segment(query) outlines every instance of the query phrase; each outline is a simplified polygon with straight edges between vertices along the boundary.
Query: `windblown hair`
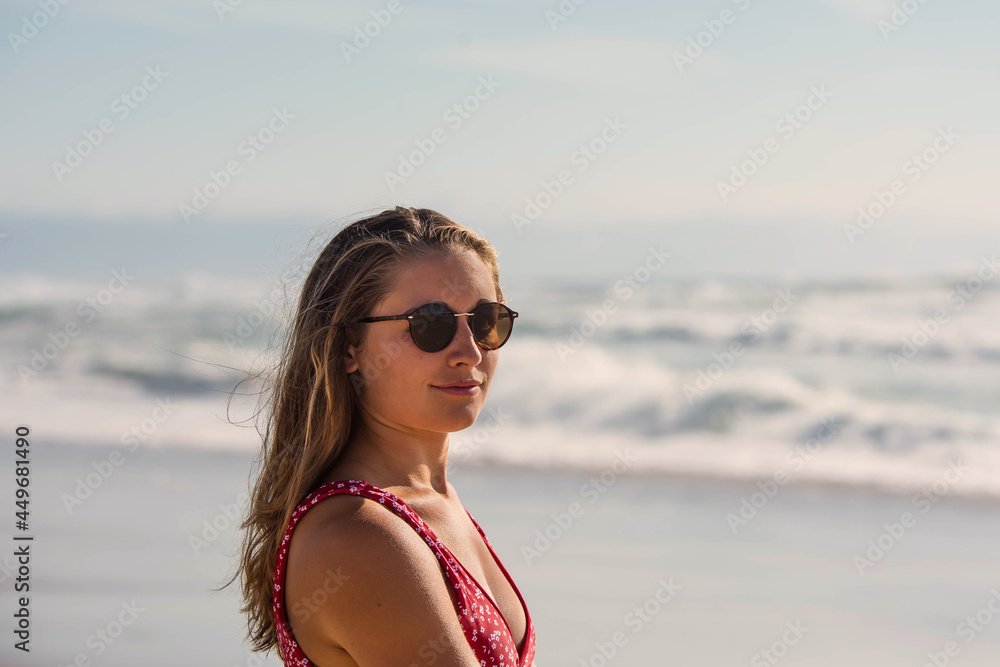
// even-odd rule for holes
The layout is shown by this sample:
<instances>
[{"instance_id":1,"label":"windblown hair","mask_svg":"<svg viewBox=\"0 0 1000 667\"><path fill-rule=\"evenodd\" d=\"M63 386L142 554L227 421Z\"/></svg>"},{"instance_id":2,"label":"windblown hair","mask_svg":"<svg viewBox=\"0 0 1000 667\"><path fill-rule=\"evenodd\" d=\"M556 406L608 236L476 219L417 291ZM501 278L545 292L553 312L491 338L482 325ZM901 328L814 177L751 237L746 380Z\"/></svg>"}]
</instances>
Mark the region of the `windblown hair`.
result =
<instances>
[{"instance_id":1,"label":"windblown hair","mask_svg":"<svg viewBox=\"0 0 1000 667\"><path fill-rule=\"evenodd\" d=\"M495 248L485 239L434 210L396 207L344 226L321 251L306 278L276 366L265 386L266 406L261 450L257 459L258 473L252 473L247 513L241 525L243 540L238 570L219 590L241 577L243 598L242 612L247 614L248 635L253 651L266 651L277 646L276 621L273 614L273 582L279 545L295 508L319 481L320 475L338 459L349 437L360 406L363 382L358 371L347 375L344 364L348 343L360 347L364 337L359 319L366 317L395 288L399 273L409 261L435 255L473 250L491 272L498 300L503 301Z\"/></svg>"}]
</instances>

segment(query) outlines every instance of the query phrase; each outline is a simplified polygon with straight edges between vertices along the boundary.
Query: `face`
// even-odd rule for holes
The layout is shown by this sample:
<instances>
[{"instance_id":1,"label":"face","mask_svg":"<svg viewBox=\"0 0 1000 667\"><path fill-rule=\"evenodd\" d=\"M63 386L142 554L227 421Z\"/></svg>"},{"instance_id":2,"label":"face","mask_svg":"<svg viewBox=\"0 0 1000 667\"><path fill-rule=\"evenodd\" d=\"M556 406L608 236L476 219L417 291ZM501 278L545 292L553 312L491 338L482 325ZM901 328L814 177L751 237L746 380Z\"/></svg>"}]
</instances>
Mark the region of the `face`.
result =
<instances>
[{"instance_id":1,"label":"face","mask_svg":"<svg viewBox=\"0 0 1000 667\"><path fill-rule=\"evenodd\" d=\"M367 419L373 419L387 426L416 435L429 431L438 433L455 432L471 426L483 407L498 360L499 350L484 351L475 344L468 317L457 317L457 330L450 344L441 351L429 353L418 348L410 336L408 320L386 321L363 324L365 329L360 347L349 346L345 368L348 373L360 370L364 379L361 400ZM395 288L369 315L376 316L405 314L422 305L435 301L442 302L458 313L467 313L480 303L497 301L496 290L487 267L475 252L470 250L414 260L403 267ZM465 380L482 381L480 387L467 397L440 390L437 386Z\"/></svg>"}]
</instances>

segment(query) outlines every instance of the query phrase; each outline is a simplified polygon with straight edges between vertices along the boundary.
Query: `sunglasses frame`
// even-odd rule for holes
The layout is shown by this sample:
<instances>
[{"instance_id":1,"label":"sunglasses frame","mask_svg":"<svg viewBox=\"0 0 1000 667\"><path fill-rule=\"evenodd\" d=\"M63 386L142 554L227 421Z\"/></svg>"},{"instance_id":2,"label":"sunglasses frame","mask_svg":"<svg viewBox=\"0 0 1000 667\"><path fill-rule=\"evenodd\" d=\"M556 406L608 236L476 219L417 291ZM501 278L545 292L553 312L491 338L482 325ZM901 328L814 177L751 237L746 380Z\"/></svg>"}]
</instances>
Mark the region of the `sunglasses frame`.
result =
<instances>
[{"instance_id":1,"label":"sunglasses frame","mask_svg":"<svg viewBox=\"0 0 1000 667\"><path fill-rule=\"evenodd\" d=\"M484 348L476 339L475 344L481 349L485 351L497 350L507 342L513 330L513 320L519 315L505 304L498 302L485 302L476 306L471 313L457 313L453 311L445 304L441 302L430 302L415 308L408 313L399 315L368 317L360 319L359 322L366 323L385 321L408 320L410 336L416 346L423 351L431 353L441 351L447 348L454 339L458 329L457 322L457 317L464 315L474 318L475 310L484 306L499 306L508 312L511 324L506 336L495 348ZM420 345L415 336L415 313L421 309L431 305L441 305L452 314L453 329L449 340L438 350L426 350ZM470 329L474 324L470 322Z\"/></svg>"}]
</instances>

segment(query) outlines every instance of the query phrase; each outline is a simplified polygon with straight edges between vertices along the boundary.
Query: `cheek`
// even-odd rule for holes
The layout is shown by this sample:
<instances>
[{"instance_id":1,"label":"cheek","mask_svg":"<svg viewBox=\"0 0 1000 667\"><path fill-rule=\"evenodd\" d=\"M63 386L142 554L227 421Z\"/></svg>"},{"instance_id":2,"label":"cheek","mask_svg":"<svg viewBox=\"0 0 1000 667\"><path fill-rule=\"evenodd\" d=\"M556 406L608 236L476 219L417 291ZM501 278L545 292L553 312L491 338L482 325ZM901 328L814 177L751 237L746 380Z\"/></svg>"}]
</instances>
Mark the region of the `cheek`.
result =
<instances>
[{"instance_id":1,"label":"cheek","mask_svg":"<svg viewBox=\"0 0 1000 667\"><path fill-rule=\"evenodd\" d=\"M396 334L391 332L378 336L371 336L362 352L361 361L366 370L366 377L370 377L373 381L398 372L399 367L407 362L407 357L411 354L412 342L408 340L408 334Z\"/></svg>"},{"instance_id":2,"label":"cheek","mask_svg":"<svg viewBox=\"0 0 1000 667\"><path fill-rule=\"evenodd\" d=\"M433 376L431 361L411 343L408 332L404 332L402 336L382 338L377 341L369 348L363 358L363 364L371 399L380 405L381 411L398 412L406 412L416 402L421 401L421 392L426 392L426 384Z\"/></svg>"},{"instance_id":3,"label":"cheek","mask_svg":"<svg viewBox=\"0 0 1000 667\"><path fill-rule=\"evenodd\" d=\"M491 383L499 362L499 351L491 351L486 353L482 362L478 367L478 371L485 376L488 383Z\"/></svg>"}]
</instances>

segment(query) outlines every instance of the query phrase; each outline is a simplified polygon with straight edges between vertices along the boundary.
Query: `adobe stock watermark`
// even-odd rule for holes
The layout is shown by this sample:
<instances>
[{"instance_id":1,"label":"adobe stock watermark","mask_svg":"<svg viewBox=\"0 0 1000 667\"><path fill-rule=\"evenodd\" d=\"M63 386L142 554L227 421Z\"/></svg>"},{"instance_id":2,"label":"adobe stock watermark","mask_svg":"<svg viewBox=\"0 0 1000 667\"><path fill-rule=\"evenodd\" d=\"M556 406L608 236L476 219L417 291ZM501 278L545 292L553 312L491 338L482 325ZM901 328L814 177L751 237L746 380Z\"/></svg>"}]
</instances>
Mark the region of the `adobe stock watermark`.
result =
<instances>
[{"instance_id":1,"label":"adobe stock watermark","mask_svg":"<svg viewBox=\"0 0 1000 667\"><path fill-rule=\"evenodd\" d=\"M550 514L552 521L543 529L535 529L536 538L532 546L522 544L521 551L528 565L532 565L534 561L551 548L553 544L568 532L580 517L584 515L586 508L580 502L574 501L569 504L564 512ZM614 462L596 477L592 477L579 489L579 495L587 500L588 504L593 505L617 482L618 476L628 471L638 458L627 449L623 452L616 450Z\"/></svg>"},{"instance_id":2,"label":"adobe stock watermark","mask_svg":"<svg viewBox=\"0 0 1000 667\"><path fill-rule=\"evenodd\" d=\"M242 520L241 513L248 503L249 497L247 493L241 492L237 495L235 503L218 503L219 511L210 520L206 519L202 521L201 528L198 534L189 534L188 541L196 557L218 539L232 526L240 524Z\"/></svg>"},{"instance_id":3,"label":"adobe stock watermark","mask_svg":"<svg viewBox=\"0 0 1000 667\"><path fill-rule=\"evenodd\" d=\"M153 433L174 414L177 406L171 405L169 396L167 399L156 399L156 406L149 416L133 426L121 435L120 440L122 444L127 446L127 453L117 449L112 450L107 457L99 461L92 461L91 465L95 470L84 477L77 477L73 493L62 493L61 499L69 516L98 490L125 461L127 454L135 451L141 443L146 442Z\"/></svg>"},{"instance_id":4,"label":"adobe stock watermark","mask_svg":"<svg viewBox=\"0 0 1000 667\"><path fill-rule=\"evenodd\" d=\"M102 656L117 639L121 637L127 627L132 625L145 608L139 607L134 598L131 603L125 602L120 603L122 608L116 617L87 637L85 643L90 652L79 652L71 662L62 667L89 667L91 663L91 656Z\"/></svg>"},{"instance_id":5,"label":"adobe stock watermark","mask_svg":"<svg viewBox=\"0 0 1000 667\"><path fill-rule=\"evenodd\" d=\"M683 587L675 583L672 577L661 578L656 582L660 585L644 602L636 605L624 615L622 624L632 630L632 636L637 635L644 630ZM586 658L581 658L578 664L582 667L605 667L628 642L630 637L623 630L619 629L612 633L608 640L594 642L595 650Z\"/></svg>"},{"instance_id":6,"label":"adobe stock watermark","mask_svg":"<svg viewBox=\"0 0 1000 667\"><path fill-rule=\"evenodd\" d=\"M742 356L746 350L741 341L732 341L726 351L717 352L712 355L715 360L704 369L699 369L694 384L686 383L681 387L689 406L715 383L724 373L732 367L738 357ZM741 326L740 334L750 337L750 342L754 343L780 319L780 315L788 312L793 304L799 297L793 294L790 289L775 291L776 296L771 305L756 316L752 317Z\"/></svg>"},{"instance_id":7,"label":"adobe stock watermark","mask_svg":"<svg viewBox=\"0 0 1000 667\"><path fill-rule=\"evenodd\" d=\"M553 9L546 10L545 17L551 30L555 32L559 24L564 23L572 16L576 13L577 8L587 2L587 0L561 0L553 11Z\"/></svg>"},{"instance_id":8,"label":"adobe stock watermark","mask_svg":"<svg viewBox=\"0 0 1000 667\"><path fill-rule=\"evenodd\" d=\"M510 219L520 234L524 227L531 224L563 194L568 186L574 182L575 176L572 169L564 168L559 171L551 181L543 180L537 193L532 197L525 197L525 207L521 213L513 213ZM575 167L577 174L586 171L590 165L606 152L611 143L615 142L628 126L621 121L618 115L613 119L607 117L601 131L586 143L580 145L569 157L570 166Z\"/></svg>"},{"instance_id":9,"label":"adobe stock watermark","mask_svg":"<svg viewBox=\"0 0 1000 667\"><path fill-rule=\"evenodd\" d=\"M215 11L220 22L224 21L227 15L235 12L237 8L243 5L244 0L213 0L212 7Z\"/></svg>"},{"instance_id":10,"label":"adobe stock watermark","mask_svg":"<svg viewBox=\"0 0 1000 667\"><path fill-rule=\"evenodd\" d=\"M32 39L38 35L61 10L63 6L68 5L71 0L38 0L37 4L40 10L28 16L22 17L20 28L18 32L9 31L7 37L14 53L18 54L23 47Z\"/></svg>"},{"instance_id":11,"label":"adobe stock watermark","mask_svg":"<svg viewBox=\"0 0 1000 667\"><path fill-rule=\"evenodd\" d=\"M255 652L248 653L246 661L242 664L233 663L232 667L263 667L267 666L272 667L282 667L283 663L279 661L275 662L270 660L266 661L264 657L259 653Z\"/></svg>"},{"instance_id":12,"label":"adobe stock watermark","mask_svg":"<svg viewBox=\"0 0 1000 667\"><path fill-rule=\"evenodd\" d=\"M417 652L422 661L419 664L415 662L411 662L408 667L421 667L424 665L430 666L440 661L442 656L448 651L450 646L453 650L455 646L463 648L469 645L461 635L459 635L457 644L452 644L453 639L449 636L449 632L445 630L436 638L429 638L420 646Z\"/></svg>"},{"instance_id":13,"label":"adobe stock watermark","mask_svg":"<svg viewBox=\"0 0 1000 667\"><path fill-rule=\"evenodd\" d=\"M885 190L878 189L873 192L874 200L865 206L857 208L858 215L855 223L844 223L843 230L848 241L853 245L858 237L864 234L874 226L901 197L907 193L907 183L901 178L895 178ZM900 169L912 184L918 181L955 143L958 136L950 127L937 129L937 135L931 144L918 154L914 154L902 163Z\"/></svg>"},{"instance_id":14,"label":"adobe stock watermark","mask_svg":"<svg viewBox=\"0 0 1000 667\"><path fill-rule=\"evenodd\" d=\"M355 26L353 40L349 42L341 41L340 48L345 60L348 64L365 49L390 25L395 17L403 11L404 7L399 0L389 0L385 9L373 10L370 13L373 18L362 26Z\"/></svg>"},{"instance_id":15,"label":"adobe stock watermark","mask_svg":"<svg viewBox=\"0 0 1000 667\"><path fill-rule=\"evenodd\" d=\"M751 667L768 667L777 664L779 660L787 655L790 648L798 643L809 629L803 626L801 620L786 621L785 625L786 629L780 638L751 657L750 662Z\"/></svg>"},{"instance_id":16,"label":"adobe stock watermark","mask_svg":"<svg viewBox=\"0 0 1000 667\"><path fill-rule=\"evenodd\" d=\"M323 605L342 587L344 582L350 579L350 576L342 572L342 566L338 565L336 571L327 568L323 582L315 587L312 593L304 596L287 607L289 614L295 618L299 623L306 623L316 611Z\"/></svg>"},{"instance_id":17,"label":"adobe stock watermark","mask_svg":"<svg viewBox=\"0 0 1000 667\"><path fill-rule=\"evenodd\" d=\"M283 663L279 657L265 656L259 653L250 651L247 656L246 661L242 664L234 663L231 667L283 667Z\"/></svg>"},{"instance_id":18,"label":"adobe stock watermark","mask_svg":"<svg viewBox=\"0 0 1000 667\"><path fill-rule=\"evenodd\" d=\"M883 37L884 41L888 42L891 35L899 30L908 23L911 18L919 12L929 0L903 0L899 4L893 3L891 13L887 19L880 19L877 23L878 28Z\"/></svg>"},{"instance_id":19,"label":"adobe stock watermark","mask_svg":"<svg viewBox=\"0 0 1000 667\"><path fill-rule=\"evenodd\" d=\"M716 188L721 200L725 202L742 187L768 162L771 156L781 149L781 141L771 135L762 142L760 146L747 149L746 153L748 158L737 164L731 165L729 178L725 181L716 181ZM791 111L783 115L775 124L775 131L786 141L814 117L814 113L822 109L833 95L824 84L811 86L809 95L803 103Z\"/></svg>"},{"instance_id":20,"label":"adobe stock watermark","mask_svg":"<svg viewBox=\"0 0 1000 667\"><path fill-rule=\"evenodd\" d=\"M307 263L301 262L278 279L267 295L259 300L255 304L245 316L241 313L235 319L233 329L223 333L223 339L230 353L234 353L237 349L256 333L281 306L288 287L305 278L308 274L310 267Z\"/></svg>"},{"instance_id":21,"label":"adobe stock watermark","mask_svg":"<svg viewBox=\"0 0 1000 667\"><path fill-rule=\"evenodd\" d=\"M181 202L178 207L179 212L185 223L190 223L192 217L199 215L230 185L234 177L242 173L243 166L252 162L274 141L276 137L287 129L289 122L297 117L284 107L281 109L273 108L271 116L265 125L239 143L236 149L237 155L243 157L242 162L238 159L229 159L220 171L210 170L207 181L200 187L192 188L193 196L190 202Z\"/></svg>"},{"instance_id":22,"label":"adobe stock watermark","mask_svg":"<svg viewBox=\"0 0 1000 667\"><path fill-rule=\"evenodd\" d=\"M223 339L230 353L234 353L239 346L243 344L257 332L274 312L277 306L277 301L281 293L277 290L272 290L268 297L257 303L245 316L241 314L237 316L233 330L224 332Z\"/></svg>"},{"instance_id":23,"label":"adobe stock watermark","mask_svg":"<svg viewBox=\"0 0 1000 667\"><path fill-rule=\"evenodd\" d=\"M27 384L29 380L39 375L82 331L81 325L93 322L134 279L124 267L120 271L112 270L112 277L105 288L100 289L96 294L87 297L78 304L75 311L80 321L75 318L68 320L61 329L47 334L48 342L39 349L32 348L29 365L19 364L18 371L22 384Z\"/></svg>"},{"instance_id":24,"label":"adobe stock watermark","mask_svg":"<svg viewBox=\"0 0 1000 667\"><path fill-rule=\"evenodd\" d=\"M705 29L688 38L686 46L683 51L675 51L672 56L679 73L683 74L685 68L690 66L710 48L725 31L727 27L735 23L738 16L733 10L727 8L722 10L717 18L708 19L701 22ZM751 0L732 0L742 13L751 5Z\"/></svg>"},{"instance_id":25,"label":"adobe stock watermark","mask_svg":"<svg viewBox=\"0 0 1000 667\"><path fill-rule=\"evenodd\" d=\"M937 308L932 319L920 319L918 326L910 335L904 336L898 352L892 351L887 354L887 360L893 372L898 372L900 368L914 359L921 349L927 346L940 332L943 326L949 322L951 315L948 308ZM986 283L1000 272L1000 264L994 254L988 258L983 256L979 267L974 275L970 276L947 293L946 301L954 306L951 310L957 312L980 293Z\"/></svg>"},{"instance_id":26,"label":"adobe stock watermark","mask_svg":"<svg viewBox=\"0 0 1000 667\"><path fill-rule=\"evenodd\" d=\"M391 193L416 172L417 168L425 164L428 158L435 153L439 145L444 143L449 137L446 128L436 127L424 138L414 139L415 149L406 154L399 154L397 168L393 171L384 171L384 178ZM489 99L502 84L491 75L478 77L479 83L471 94L452 104L442 115L442 119L448 126L451 132L457 131L480 108L482 103Z\"/></svg>"},{"instance_id":27,"label":"adobe stock watermark","mask_svg":"<svg viewBox=\"0 0 1000 667\"><path fill-rule=\"evenodd\" d=\"M788 469L782 468L774 471L770 480L757 481L756 485L760 490L740 499L740 507L735 513L731 512L725 515L726 521L734 535L756 517L768 502L776 496L780 488L784 486L794 477L794 473L801 471L805 466L826 444L840 433L844 424L837 421L837 417L826 417L815 430L814 435L785 455L785 461Z\"/></svg>"},{"instance_id":28,"label":"adobe stock watermark","mask_svg":"<svg viewBox=\"0 0 1000 667\"><path fill-rule=\"evenodd\" d=\"M14 579L16 574L18 576L20 567L18 562L9 552L0 563L0 584L5 583L9 578Z\"/></svg>"},{"instance_id":29,"label":"adobe stock watermark","mask_svg":"<svg viewBox=\"0 0 1000 667\"><path fill-rule=\"evenodd\" d=\"M75 143L66 145L64 161L54 160L51 164L56 179L60 183L104 142L105 137L116 130L115 122L109 115L100 120L94 128L87 128L82 131L83 138ZM169 75L157 66L146 66L145 73L140 82L114 99L110 106L110 112L120 121L126 120Z\"/></svg>"},{"instance_id":30,"label":"adobe stock watermark","mask_svg":"<svg viewBox=\"0 0 1000 667\"><path fill-rule=\"evenodd\" d=\"M573 327L567 341L556 341L555 350L561 361L565 362L570 355L581 349L592 336L609 321L610 317L618 311L618 298L626 302L646 283L651 279L653 273L663 267L672 254L665 252L661 245L656 247L649 246L647 259L630 273L625 275L614 284L613 291L616 297L603 300L599 309L588 309L585 314L586 318L578 327Z\"/></svg>"},{"instance_id":31,"label":"adobe stock watermark","mask_svg":"<svg viewBox=\"0 0 1000 667\"><path fill-rule=\"evenodd\" d=\"M972 643L1000 614L1000 591L996 588L990 588L991 595L985 604L973 614L967 616L956 626L955 633L960 637L964 638L966 644ZM947 641L940 651L927 652L928 661L920 667L947 667L955 657L961 653L962 648L956 641Z\"/></svg>"},{"instance_id":32,"label":"adobe stock watermark","mask_svg":"<svg viewBox=\"0 0 1000 667\"><path fill-rule=\"evenodd\" d=\"M875 564L881 561L890 550L903 539L909 529L915 526L919 517L911 512L907 511L901 514L897 522L883 524L884 531L875 538L867 541L867 550L854 556L852 561L858 574L863 577L866 571L874 568ZM963 466L960 461L952 461L942 477L923 489L911 498L911 504L923 515L930 511L934 504L940 501L963 476L969 467Z\"/></svg>"},{"instance_id":33,"label":"adobe stock watermark","mask_svg":"<svg viewBox=\"0 0 1000 667\"><path fill-rule=\"evenodd\" d=\"M467 462L471 460L474 453L490 440L493 436L508 420L510 416L504 412L502 408L491 408L486 409L490 419L486 425L472 428L470 434L462 434L455 439L449 438L449 460L448 473L452 473L457 467L457 461Z\"/></svg>"}]
</instances>

